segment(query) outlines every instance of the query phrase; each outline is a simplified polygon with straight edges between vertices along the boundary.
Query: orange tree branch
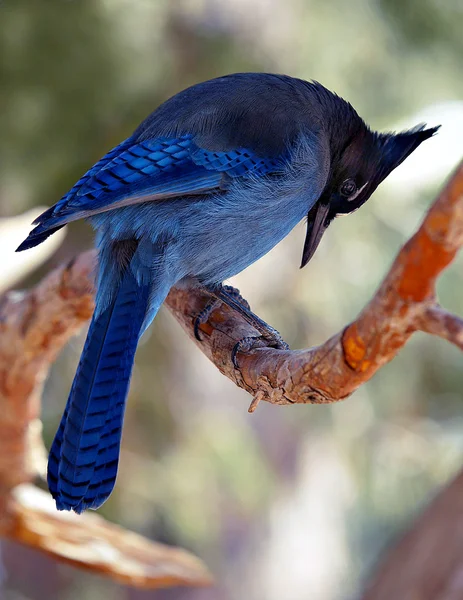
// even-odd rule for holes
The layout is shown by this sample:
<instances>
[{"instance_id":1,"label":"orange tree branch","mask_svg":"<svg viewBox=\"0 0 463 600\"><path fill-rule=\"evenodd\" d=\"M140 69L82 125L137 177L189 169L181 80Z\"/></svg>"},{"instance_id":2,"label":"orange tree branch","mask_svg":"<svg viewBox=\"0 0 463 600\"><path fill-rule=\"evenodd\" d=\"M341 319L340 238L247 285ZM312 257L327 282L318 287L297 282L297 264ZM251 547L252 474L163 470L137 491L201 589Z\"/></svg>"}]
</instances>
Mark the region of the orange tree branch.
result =
<instances>
[{"instance_id":1,"label":"orange tree branch","mask_svg":"<svg viewBox=\"0 0 463 600\"><path fill-rule=\"evenodd\" d=\"M166 301L169 308L190 336L219 369L223 373L254 396L251 411L260 399L276 404L336 402L345 398L373 376L375 372L394 357L415 331L422 330L443 337L461 346L461 320L443 311L436 305L435 294L436 279L452 261L463 242L463 162L429 210L417 232L402 248L377 292L355 321L320 346L304 350L288 351L265 348L238 355L239 369L235 369L230 357L233 347L241 338L258 334L241 317L222 304L215 310L207 323L201 326L202 342L194 340L192 322L208 300L195 290L173 290Z\"/></svg>"}]
</instances>

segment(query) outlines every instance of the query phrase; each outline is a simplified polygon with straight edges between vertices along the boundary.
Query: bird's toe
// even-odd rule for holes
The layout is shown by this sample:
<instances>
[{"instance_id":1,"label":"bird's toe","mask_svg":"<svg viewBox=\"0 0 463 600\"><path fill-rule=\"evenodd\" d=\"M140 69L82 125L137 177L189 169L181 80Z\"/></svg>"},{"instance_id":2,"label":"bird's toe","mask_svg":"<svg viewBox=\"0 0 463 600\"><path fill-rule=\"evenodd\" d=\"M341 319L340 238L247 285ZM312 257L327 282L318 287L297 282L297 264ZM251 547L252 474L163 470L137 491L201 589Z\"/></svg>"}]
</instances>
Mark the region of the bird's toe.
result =
<instances>
[{"instance_id":1,"label":"bird's toe","mask_svg":"<svg viewBox=\"0 0 463 600\"><path fill-rule=\"evenodd\" d=\"M195 337L198 341L202 341L200 333L200 327L207 322L210 316L215 309L220 303L218 300L214 299L207 304L195 318L193 324Z\"/></svg>"}]
</instances>

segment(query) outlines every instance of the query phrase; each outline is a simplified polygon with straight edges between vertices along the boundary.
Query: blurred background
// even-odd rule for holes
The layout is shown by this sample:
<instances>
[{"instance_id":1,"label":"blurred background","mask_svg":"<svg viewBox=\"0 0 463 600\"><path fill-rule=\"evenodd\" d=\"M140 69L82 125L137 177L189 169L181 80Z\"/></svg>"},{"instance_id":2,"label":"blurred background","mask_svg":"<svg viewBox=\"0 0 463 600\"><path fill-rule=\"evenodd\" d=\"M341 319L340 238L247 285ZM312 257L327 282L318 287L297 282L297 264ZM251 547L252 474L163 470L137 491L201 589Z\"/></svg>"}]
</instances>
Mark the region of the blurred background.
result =
<instances>
[{"instance_id":1,"label":"blurred background","mask_svg":"<svg viewBox=\"0 0 463 600\"><path fill-rule=\"evenodd\" d=\"M444 125L438 135L415 152L353 217L335 221L310 265L299 271L304 231L302 224L271 253L233 280L258 314L275 326L294 349L319 344L356 316L380 282L401 244L414 232L428 206L462 155L463 123L463 4L457 0L350 0L252 0L2 0L0 6L0 246L5 264L0 267L1 288L31 286L53 267L92 245L92 232L86 223L76 223L41 256L34 250L17 260L12 251L26 234L32 213L19 220L12 217L56 202L97 159L124 138L163 100L193 83L227 73L243 71L274 71L319 81L350 101L372 128L391 129L425 122ZM189 548L208 564L218 581L215 589L139 592L87 574L10 543L1 544L0 596L8 600L61 600L113 598L117 600L343 600L353 598L385 552L435 494L460 468L463 460L462 355L439 339L416 334L397 359L345 402L330 406L277 407L261 403L255 414L247 414L250 397L221 375L188 339L164 309L139 346L126 417L120 471L115 491L100 513L153 539ZM83 343L84 332L66 347L50 374L42 399L46 445L50 444L59 421ZM443 305L463 314L462 260L447 271L438 288Z\"/></svg>"}]
</instances>

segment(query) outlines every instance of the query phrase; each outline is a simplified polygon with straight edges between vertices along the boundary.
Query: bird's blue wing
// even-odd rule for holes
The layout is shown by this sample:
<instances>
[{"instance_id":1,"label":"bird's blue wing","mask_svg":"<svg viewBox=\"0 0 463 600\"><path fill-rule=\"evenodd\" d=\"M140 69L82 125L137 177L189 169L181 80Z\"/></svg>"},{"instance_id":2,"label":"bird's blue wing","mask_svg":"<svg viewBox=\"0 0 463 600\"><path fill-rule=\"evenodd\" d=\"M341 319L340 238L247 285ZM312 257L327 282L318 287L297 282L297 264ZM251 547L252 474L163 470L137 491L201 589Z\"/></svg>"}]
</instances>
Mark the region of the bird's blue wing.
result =
<instances>
[{"instance_id":1,"label":"bird's blue wing","mask_svg":"<svg viewBox=\"0 0 463 600\"><path fill-rule=\"evenodd\" d=\"M112 150L89 170L59 202L39 216L34 223L36 227L18 249L22 250L35 246L68 222L132 204L215 192L226 189L231 179L256 177L283 171L287 156L268 159L257 156L252 150L242 148L226 151L213 151L202 148L195 143L192 135L184 135L174 138L159 138L140 142L130 138Z\"/></svg>"}]
</instances>

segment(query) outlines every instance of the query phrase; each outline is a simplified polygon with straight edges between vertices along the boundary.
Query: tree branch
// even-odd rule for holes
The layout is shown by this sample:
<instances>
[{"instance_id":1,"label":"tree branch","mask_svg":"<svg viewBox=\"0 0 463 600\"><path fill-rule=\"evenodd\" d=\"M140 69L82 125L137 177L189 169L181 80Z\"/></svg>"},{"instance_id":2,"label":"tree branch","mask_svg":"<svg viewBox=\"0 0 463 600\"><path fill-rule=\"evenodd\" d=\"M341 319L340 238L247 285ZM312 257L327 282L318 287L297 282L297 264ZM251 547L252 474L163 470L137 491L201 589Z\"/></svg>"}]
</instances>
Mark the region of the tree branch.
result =
<instances>
[{"instance_id":1,"label":"tree branch","mask_svg":"<svg viewBox=\"0 0 463 600\"><path fill-rule=\"evenodd\" d=\"M457 346L461 350L463 350L463 319L447 311L437 304L425 308L423 312L417 320L418 329L422 331L442 338Z\"/></svg>"},{"instance_id":2,"label":"tree branch","mask_svg":"<svg viewBox=\"0 0 463 600\"><path fill-rule=\"evenodd\" d=\"M240 370L235 369L230 357L233 347L243 337L257 335L257 332L226 306L222 305L215 310L207 323L201 326L203 342L196 341L193 335L192 321L209 299L193 290L172 290L167 300L168 307L190 336L220 371L241 387L247 390L255 399L250 408L254 409L258 401L263 400L276 404L337 402L346 398L373 376L378 369L394 358L414 331L421 330L445 338L461 347L461 319L447 313L435 303L435 281L452 261L463 242L463 162L430 209L418 231L402 248L376 294L354 322L320 346L304 350L285 351L268 348L255 350L245 355L238 355Z\"/></svg>"},{"instance_id":3,"label":"tree branch","mask_svg":"<svg viewBox=\"0 0 463 600\"><path fill-rule=\"evenodd\" d=\"M58 512L49 494L30 484L22 484L14 488L10 508L11 526L4 534L10 538L42 551L59 560L99 574L105 575L122 584L143 588L157 588L183 585L194 586L203 586L211 583L211 577L201 561L188 552L181 549L150 541L142 536L126 530L107 521L97 514L88 513L82 516L67 512Z\"/></svg>"}]
</instances>

